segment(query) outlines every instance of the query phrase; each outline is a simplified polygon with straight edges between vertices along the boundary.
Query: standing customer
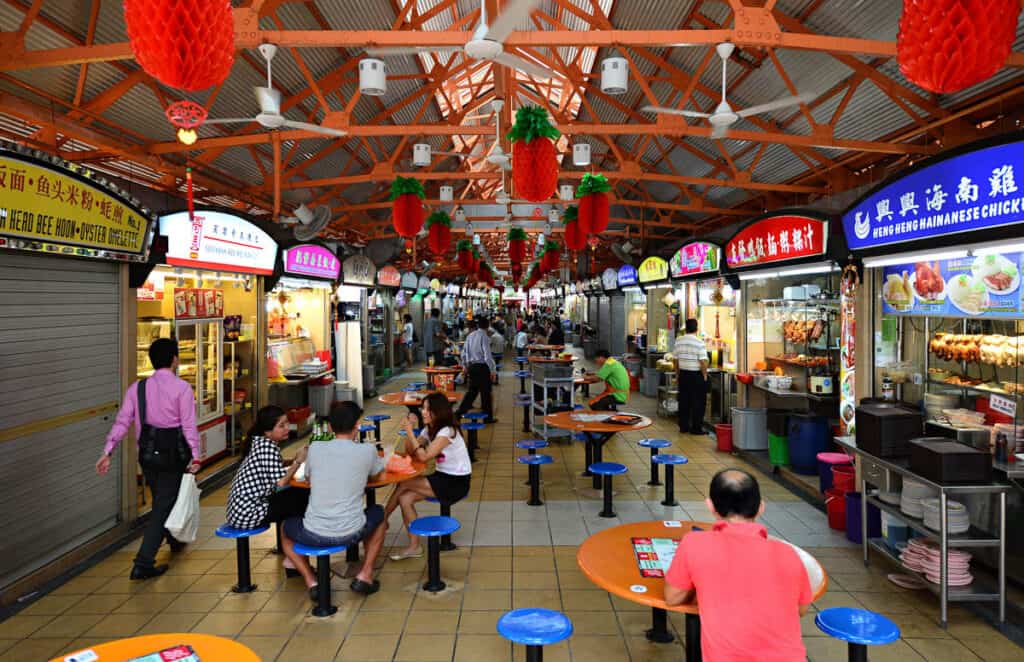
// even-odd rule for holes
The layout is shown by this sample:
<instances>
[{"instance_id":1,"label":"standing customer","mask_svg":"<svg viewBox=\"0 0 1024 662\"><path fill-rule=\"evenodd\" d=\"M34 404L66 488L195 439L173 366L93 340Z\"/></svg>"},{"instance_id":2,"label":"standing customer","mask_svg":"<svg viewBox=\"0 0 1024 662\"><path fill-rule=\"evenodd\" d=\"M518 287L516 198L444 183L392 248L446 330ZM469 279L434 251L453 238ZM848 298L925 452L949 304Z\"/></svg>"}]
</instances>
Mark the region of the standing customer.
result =
<instances>
[{"instance_id":1,"label":"standing customer","mask_svg":"<svg viewBox=\"0 0 1024 662\"><path fill-rule=\"evenodd\" d=\"M126 392L123 403L107 438L103 453L95 465L98 474L105 475L110 469L111 455L133 425L140 444L139 461L152 494L152 508L130 576L132 580L142 580L165 574L168 564L155 565L155 557L165 537L175 553L186 545L174 539L164 526L176 500L184 472L194 473L199 470L200 436L197 428L195 397L189 384L176 376L179 360L178 341L162 338L151 343L148 352L154 371L152 376L133 383ZM166 460L148 462L141 451L147 446L143 442L147 437ZM188 443L189 458L182 457L183 439Z\"/></svg>"},{"instance_id":2,"label":"standing customer","mask_svg":"<svg viewBox=\"0 0 1024 662\"><path fill-rule=\"evenodd\" d=\"M413 347L415 340L415 333L411 315L405 313L404 318L404 323L402 336L401 336L406 359L406 368L409 369L413 364Z\"/></svg>"},{"instance_id":3,"label":"standing customer","mask_svg":"<svg viewBox=\"0 0 1024 662\"><path fill-rule=\"evenodd\" d=\"M527 333L525 325L521 325L515 336L514 344L518 356L523 357L526 353L526 349L529 343L529 337Z\"/></svg>"},{"instance_id":4,"label":"standing customer","mask_svg":"<svg viewBox=\"0 0 1024 662\"><path fill-rule=\"evenodd\" d=\"M459 406L457 414L459 419L471 408L479 393L481 399L481 408L487 416L486 423L497 423L493 416L492 389L493 374L496 368L491 350L488 318L481 317L476 321L477 329L467 336L461 355L461 363L468 382L467 392Z\"/></svg>"},{"instance_id":5,"label":"standing customer","mask_svg":"<svg viewBox=\"0 0 1024 662\"><path fill-rule=\"evenodd\" d=\"M428 358L433 357L435 366L439 366L443 365L445 341L447 339L440 321L440 310L434 307L430 313L430 317L425 321L423 330L424 340L423 339L424 349Z\"/></svg>"},{"instance_id":6,"label":"standing customer","mask_svg":"<svg viewBox=\"0 0 1024 662\"><path fill-rule=\"evenodd\" d=\"M807 571L794 549L782 541L768 539L766 527L754 521L765 511L757 481L750 475L735 468L717 472L711 482L707 506L717 520L711 531L691 531L681 539L665 579L665 603L670 606L682 605L697 597L700 605L701 643L704 660L755 660L767 662L790 662L807 659L802 641L800 618L808 612L812 593Z\"/></svg>"},{"instance_id":7,"label":"standing customer","mask_svg":"<svg viewBox=\"0 0 1024 662\"><path fill-rule=\"evenodd\" d=\"M685 334L676 338L673 351L678 363L677 397L678 405L678 427L680 432L701 435L705 434L703 427L703 419L706 403L708 379L708 350L703 340L697 335L698 323L696 319L690 318L685 320Z\"/></svg>"}]
</instances>

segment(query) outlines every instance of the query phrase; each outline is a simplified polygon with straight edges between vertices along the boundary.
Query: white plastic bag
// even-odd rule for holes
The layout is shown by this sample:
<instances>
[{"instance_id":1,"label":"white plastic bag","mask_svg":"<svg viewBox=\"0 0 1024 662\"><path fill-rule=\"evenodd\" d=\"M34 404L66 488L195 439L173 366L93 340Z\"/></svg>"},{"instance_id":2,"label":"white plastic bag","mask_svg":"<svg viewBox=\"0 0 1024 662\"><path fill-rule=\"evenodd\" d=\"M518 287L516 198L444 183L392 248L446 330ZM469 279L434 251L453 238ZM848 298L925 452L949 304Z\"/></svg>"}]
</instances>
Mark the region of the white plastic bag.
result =
<instances>
[{"instance_id":1,"label":"white plastic bag","mask_svg":"<svg viewBox=\"0 0 1024 662\"><path fill-rule=\"evenodd\" d=\"M188 472L183 476L175 504L166 521L165 527L176 540L186 543L191 543L196 540L199 523L200 510L199 503L201 490L197 486L194 475Z\"/></svg>"}]
</instances>

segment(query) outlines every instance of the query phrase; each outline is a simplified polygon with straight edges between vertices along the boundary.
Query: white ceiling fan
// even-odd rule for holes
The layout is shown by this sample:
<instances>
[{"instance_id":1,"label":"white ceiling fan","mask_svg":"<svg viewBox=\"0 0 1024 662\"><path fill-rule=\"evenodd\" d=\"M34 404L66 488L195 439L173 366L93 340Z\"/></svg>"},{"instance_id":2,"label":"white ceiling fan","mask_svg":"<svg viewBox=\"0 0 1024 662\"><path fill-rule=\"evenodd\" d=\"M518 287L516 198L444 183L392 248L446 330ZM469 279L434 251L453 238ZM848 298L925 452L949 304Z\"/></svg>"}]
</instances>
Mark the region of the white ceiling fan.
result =
<instances>
[{"instance_id":1,"label":"white ceiling fan","mask_svg":"<svg viewBox=\"0 0 1024 662\"><path fill-rule=\"evenodd\" d=\"M276 45L270 44L262 44L257 48L266 61L267 65L267 87L258 86L254 88L255 95L261 111L252 118L233 118L211 119L206 120L202 126L225 124L247 124L255 122L267 129L279 129L284 128L304 130L319 133L326 136L339 137L347 135L347 132L315 124L287 119L281 113L281 92L273 88L272 79L271 63L277 51Z\"/></svg>"},{"instance_id":2,"label":"white ceiling fan","mask_svg":"<svg viewBox=\"0 0 1024 662\"><path fill-rule=\"evenodd\" d=\"M505 190L506 186L505 174L503 170L502 175L502 181L501 188L495 193L495 204L501 205L506 207L511 204L534 204L527 200L510 198Z\"/></svg>"},{"instance_id":3,"label":"white ceiling fan","mask_svg":"<svg viewBox=\"0 0 1024 662\"><path fill-rule=\"evenodd\" d=\"M649 112L684 116L694 118L707 119L712 126L711 139L719 139L725 137L730 127L742 118L801 104L812 100L818 95L814 93L806 93L781 99L735 111L726 100L727 81L726 76L727 61L734 51L735 45L729 42L724 42L716 45L716 51L722 62L722 99L712 113L707 113L674 108L651 106L644 106L642 110Z\"/></svg>"},{"instance_id":4,"label":"white ceiling fan","mask_svg":"<svg viewBox=\"0 0 1024 662\"><path fill-rule=\"evenodd\" d=\"M540 4L540 0L510 0L506 3L502 12L488 25L484 0L481 0L481 16L480 21L469 42L462 47L454 46L392 47L370 48L365 51L371 56L406 55L421 53L431 53L461 51L473 59L489 61L517 70L539 79L553 79L557 75L550 69L526 60L519 56L504 50L503 42L514 29Z\"/></svg>"},{"instance_id":5,"label":"white ceiling fan","mask_svg":"<svg viewBox=\"0 0 1024 662\"><path fill-rule=\"evenodd\" d=\"M293 235L299 241L310 241L319 235L327 226L331 219L331 208L325 205L318 206L313 209L308 208L304 203L295 209L294 216L280 218L281 225L294 226Z\"/></svg>"}]
</instances>

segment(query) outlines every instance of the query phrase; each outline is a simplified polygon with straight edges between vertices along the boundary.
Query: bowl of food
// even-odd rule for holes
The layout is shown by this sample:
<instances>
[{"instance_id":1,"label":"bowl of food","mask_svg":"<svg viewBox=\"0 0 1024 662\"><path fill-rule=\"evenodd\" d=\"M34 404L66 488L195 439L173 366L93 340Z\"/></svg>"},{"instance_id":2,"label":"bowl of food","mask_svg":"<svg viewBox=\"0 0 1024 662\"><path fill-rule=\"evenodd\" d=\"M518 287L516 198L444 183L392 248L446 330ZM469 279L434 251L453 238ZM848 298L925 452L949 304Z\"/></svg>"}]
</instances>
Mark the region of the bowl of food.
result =
<instances>
[{"instance_id":1,"label":"bowl of food","mask_svg":"<svg viewBox=\"0 0 1024 662\"><path fill-rule=\"evenodd\" d=\"M929 368L928 372L929 380L936 382L940 382L946 379L950 376L950 372L948 370L941 368Z\"/></svg>"}]
</instances>

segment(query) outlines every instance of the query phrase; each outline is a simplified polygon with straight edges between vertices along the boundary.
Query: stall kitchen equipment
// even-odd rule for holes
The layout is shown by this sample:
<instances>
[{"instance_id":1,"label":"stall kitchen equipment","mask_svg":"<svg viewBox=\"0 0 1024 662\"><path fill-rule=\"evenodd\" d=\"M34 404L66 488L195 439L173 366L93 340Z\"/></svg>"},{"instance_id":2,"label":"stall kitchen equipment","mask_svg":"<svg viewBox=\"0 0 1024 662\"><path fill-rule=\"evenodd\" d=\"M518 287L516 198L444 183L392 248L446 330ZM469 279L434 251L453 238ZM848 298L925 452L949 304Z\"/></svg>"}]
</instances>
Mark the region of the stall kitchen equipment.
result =
<instances>
[{"instance_id":1,"label":"stall kitchen equipment","mask_svg":"<svg viewBox=\"0 0 1024 662\"><path fill-rule=\"evenodd\" d=\"M647 321L646 296L643 289L639 284L639 275L637 269L628 263L620 267L617 274L618 290L622 294L626 328L626 352L631 353L642 354L646 352L647 342Z\"/></svg>"},{"instance_id":2,"label":"stall kitchen equipment","mask_svg":"<svg viewBox=\"0 0 1024 662\"><path fill-rule=\"evenodd\" d=\"M1024 377L1024 308L1021 304L1020 272L1024 262L1024 211L1013 168L1024 158L1024 132L969 144L905 168L864 195L843 215L843 227L852 253L864 264L856 360L856 397L885 394L897 401L924 404L925 421L923 435L945 437L990 454L999 445L1024 452L1020 407ZM1005 575L1024 581L1024 529L1005 525L1024 518L1021 489L1006 480L1024 478L1024 463L1000 461L989 455L996 480L981 480L940 491L943 505L954 499L965 507L973 530L966 536L950 536L945 517L939 535L944 570L938 587L944 623L948 600L998 601L1000 621L1005 617ZM917 480L924 467L915 467L912 456L896 464L862 452L861 479L874 487L893 491L901 480ZM970 548L974 581L962 589L947 585L946 550L952 546ZM917 528L921 521L898 511L892 514ZM869 545L885 554L876 541L865 541L865 559Z\"/></svg>"},{"instance_id":3,"label":"stall kitchen equipment","mask_svg":"<svg viewBox=\"0 0 1024 662\"><path fill-rule=\"evenodd\" d=\"M597 320L598 338L598 348L607 350L613 356L621 356L626 353L626 319L625 298L623 292L619 289L618 270L611 268L606 268L601 275L601 289L598 300Z\"/></svg>"},{"instance_id":4,"label":"stall kitchen equipment","mask_svg":"<svg viewBox=\"0 0 1024 662\"><path fill-rule=\"evenodd\" d=\"M354 399L361 407L365 396L374 392L374 367L368 361L368 350L362 339L368 337L368 290L373 287L377 268L367 256L357 254L345 259L342 265L342 284L337 291L337 311L335 325L335 342L337 361L336 376L341 389L348 388L350 393L354 393Z\"/></svg>"},{"instance_id":5,"label":"stall kitchen equipment","mask_svg":"<svg viewBox=\"0 0 1024 662\"><path fill-rule=\"evenodd\" d=\"M377 281L375 291L369 299L368 312L368 347L374 367L375 381L391 376L395 366L394 355L393 330L395 317L395 296L401 284L401 274L393 265L386 265L377 271Z\"/></svg>"}]
</instances>

